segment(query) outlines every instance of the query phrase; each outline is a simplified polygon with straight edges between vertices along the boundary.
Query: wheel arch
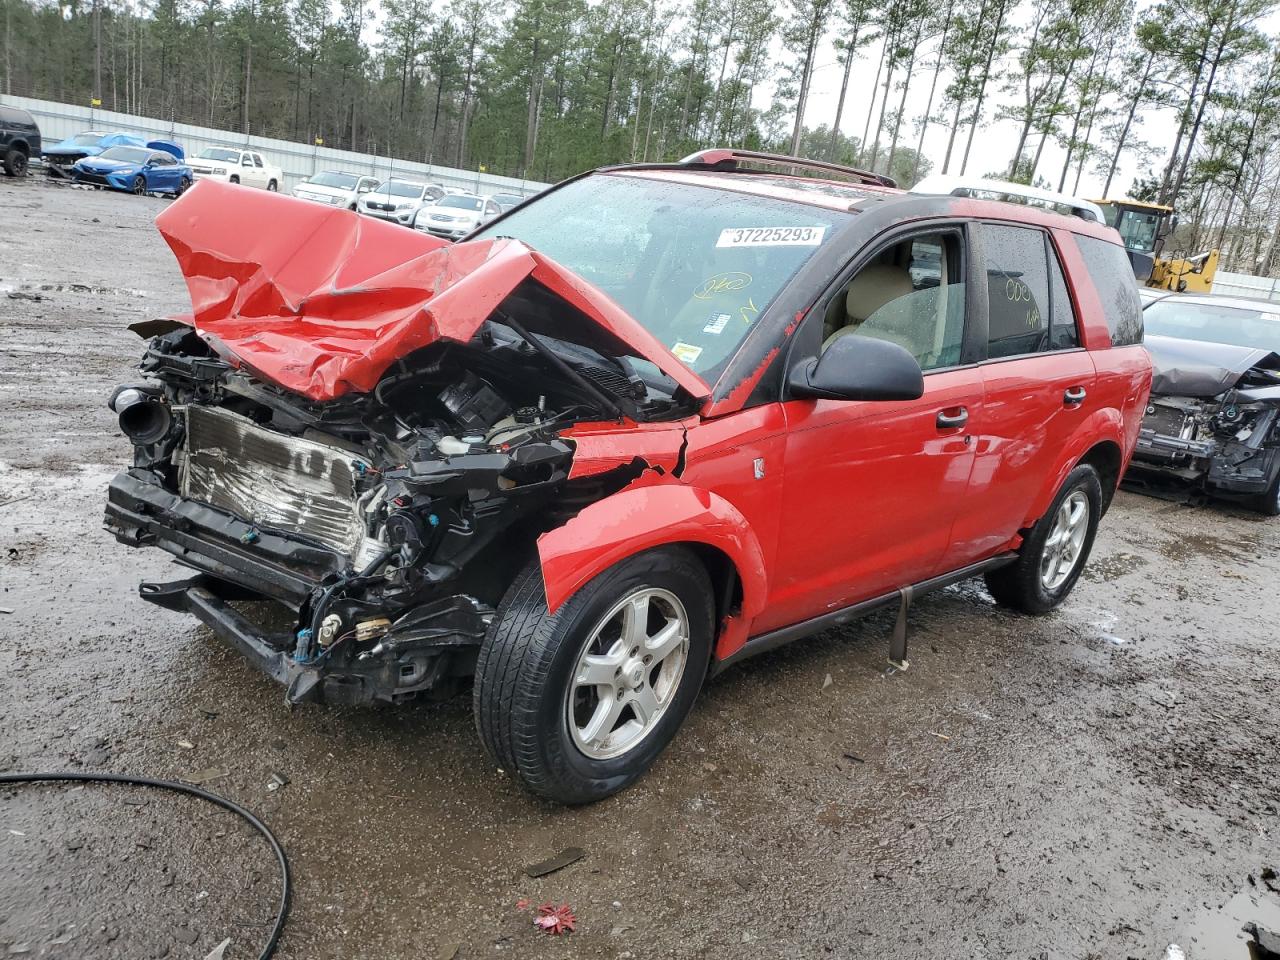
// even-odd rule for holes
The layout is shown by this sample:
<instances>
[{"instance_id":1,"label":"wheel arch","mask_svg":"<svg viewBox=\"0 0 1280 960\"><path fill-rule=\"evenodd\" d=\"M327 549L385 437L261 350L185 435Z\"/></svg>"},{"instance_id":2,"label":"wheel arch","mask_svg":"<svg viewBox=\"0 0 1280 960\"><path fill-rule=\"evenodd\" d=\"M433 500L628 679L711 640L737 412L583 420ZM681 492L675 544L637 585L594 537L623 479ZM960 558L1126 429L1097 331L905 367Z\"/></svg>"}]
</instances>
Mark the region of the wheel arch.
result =
<instances>
[{"instance_id":1,"label":"wheel arch","mask_svg":"<svg viewBox=\"0 0 1280 960\"><path fill-rule=\"evenodd\" d=\"M1120 478L1124 445L1124 424L1120 411L1113 408L1103 408L1095 411L1082 421L1064 446L1055 468L1046 473L1044 482L1025 519L1024 529L1028 529L1036 523L1049 507L1068 474L1079 464L1088 463L1099 471L1103 490L1103 513L1109 507Z\"/></svg>"},{"instance_id":2,"label":"wheel arch","mask_svg":"<svg viewBox=\"0 0 1280 960\"><path fill-rule=\"evenodd\" d=\"M673 482L629 487L589 505L563 525L539 536L537 544L548 610L554 613L566 600L597 575L630 556L661 546L682 546L691 550L703 563L713 583L717 624L739 611L748 619L762 611L766 595L766 575L763 552L756 534L739 511L725 499L707 490Z\"/></svg>"}]
</instances>

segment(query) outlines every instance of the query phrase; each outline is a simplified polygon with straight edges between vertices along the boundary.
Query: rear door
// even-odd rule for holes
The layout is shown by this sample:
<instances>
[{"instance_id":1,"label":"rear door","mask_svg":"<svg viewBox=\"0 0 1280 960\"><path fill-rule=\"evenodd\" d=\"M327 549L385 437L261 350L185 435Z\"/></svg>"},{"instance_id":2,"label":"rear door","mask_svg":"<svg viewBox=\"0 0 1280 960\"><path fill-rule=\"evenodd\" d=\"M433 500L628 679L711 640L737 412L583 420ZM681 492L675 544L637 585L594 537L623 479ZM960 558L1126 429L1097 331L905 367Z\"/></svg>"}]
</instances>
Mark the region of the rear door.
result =
<instances>
[{"instance_id":1,"label":"rear door","mask_svg":"<svg viewBox=\"0 0 1280 960\"><path fill-rule=\"evenodd\" d=\"M973 460L973 433L983 417L983 382L977 367L966 363L965 340L972 261L963 224L938 224L915 231L903 231L880 243L835 292L811 311L805 322L797 343L828 345L840 336L873 337L899 343L916 357L924 373L924 395L917 400L876 402L793 399L783 403L787 427L780 531L769 608L753 626L762 631L797 622L927 579L940 570L957 513L962 509Z\"/></svg>"},{"instance_id":2,"label":"rear door","mask_svg":"<svg viewBox=\"0 0 1280 960\"><path fill-rule=\"evenodd\" d=\"M959 515L945 566L956 568L994 553L1038 518L1030 515L1046 479L1060 462L1061 452L1096 405L1094 362L1081 344L1078 312L1068 292L1058 251L1049 233L1037 227L989 222L980 224L978 246L985 270L986 358L980 365L985 401L982 429L976 434L975 462L965 510Z\"/></svg>"}]
</instances>

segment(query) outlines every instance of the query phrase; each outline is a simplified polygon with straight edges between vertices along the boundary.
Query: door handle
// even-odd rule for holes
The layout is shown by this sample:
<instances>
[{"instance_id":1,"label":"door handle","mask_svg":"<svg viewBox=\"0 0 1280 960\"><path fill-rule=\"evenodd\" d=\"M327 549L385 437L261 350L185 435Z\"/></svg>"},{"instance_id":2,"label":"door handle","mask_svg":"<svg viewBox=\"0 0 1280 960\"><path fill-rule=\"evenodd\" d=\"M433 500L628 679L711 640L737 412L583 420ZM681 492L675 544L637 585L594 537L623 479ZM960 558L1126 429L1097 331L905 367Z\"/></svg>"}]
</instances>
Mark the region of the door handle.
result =
<instances>
[{"instance_id":1,"label":"door handle","mask_svg":"<svg viewBox=\"0 0 1280 960\"><path fill-rule=\"evenodd\" d=\"M936 419L936 425L938 429L953 429L962 427L968 422L968 409L960 405L959 407L948 408L938 412Z\"/></svg>"},{"instance_id":2,"label":"door handle","mask_svg":"<svg viewBox=\"0 0 1280 960\"><path fill-rule=\"evenodd\" d=\"M1081 404L1084 400L1086 396L1086 389L1082 386L1074 386L1065 390L1063 398L1065 405L1072 406Z\"/></svg>"}]
</instances>

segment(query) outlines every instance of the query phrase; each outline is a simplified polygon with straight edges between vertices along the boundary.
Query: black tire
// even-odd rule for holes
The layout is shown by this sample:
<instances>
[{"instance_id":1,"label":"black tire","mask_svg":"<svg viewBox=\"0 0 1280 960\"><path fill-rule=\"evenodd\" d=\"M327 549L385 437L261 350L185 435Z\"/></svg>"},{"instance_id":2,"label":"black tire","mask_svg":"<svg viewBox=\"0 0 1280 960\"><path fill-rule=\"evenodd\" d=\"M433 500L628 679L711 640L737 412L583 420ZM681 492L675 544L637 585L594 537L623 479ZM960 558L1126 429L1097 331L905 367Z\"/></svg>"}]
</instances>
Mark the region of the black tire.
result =
<instances>
[{"instance_id":1,"label":"black tire","mask_svg":"<svg viewBox=\"0 0 1280 960\"><path fill-rule=\"evenodd\" d=\"M1087 562L1094 541L1101 512L1102 490L1099 474L1091 465L1081 464L1070 472L1048 510L1034 526L1021 547L1017 561L984 574L987 587L998 603L1031 614L1044 614L1054 609L1069 595ZM1074 560L1074 565L1064 580L1050 589L1044 583L1041 572L1048 538L1052 531L1061 506L1077 491L1083 493L1089 510L1083 542Z\"/></svg>"},{"instance_id":2,"label":"black tire","mask_svg":"<svg viewBox=\"0 0 1280 960\"><path fill-rule=\"evenodd\" d=\"M233 175L229 178L229 182L236 185L240 184L240 177L237 175Z\"/></svg>"},{"instance_id":3,"label":"black tire","mask_svg":"<svg viewBox=\"0 0 1280 960\"><path fill-rule=\"evenodd\" d=\"M1254 510L1266 516L1280 516L1280 468L1278 468L1267 491L1256 496L1251 504Z\"/></svg>"},{"instance_id":4,"label":"black tire","mask_svg":"<svg viewBox=\"0 0 1280 960\"><path fill-rule=\"evenodd\" d=\"M146 195L147 191L145 178L141 175L137 175L132 182L132 193L136 196L142 196Z\"/></svg>"},{"instance_id":5,"label":"black tire","mask_svg":"<svg viewBox=\"0 0 1280 960\"><path fill-rule=\"evenodd\" d=\"M17 148L10 148L3 156L3 166L6 174L16 177L22 177L27 174L28 166L28 156L24 151Z\"/></svg>"},{"instance_id":6,"label":"black tire","mask_svg":"<svg viewBox=\"0 0 1280 960\"><path fill-rule=\"evenodd\" d=\"M266 189L270 192L276 192L278 189L278 185L276 180L273 179L269 181Z\"/></svg>"},{"instance_id":7,"label":"black tire","mask_svg":"<svg viewBox=\"0 0 1280 960\"><path fill-rule=\"evenodd\" d=\"M643 774L672 739L691 708L705 678L713 639L712 587L705 568L694 554L682 547L662 547L625 559L589 582L554 613L548 615L540 566L535 562L521 572L503 598L481 648L476 668L473 703L478 732L487 750L500 767L513 773L528 790L544 798L568 805L597 801L629 786ZM681 601L688 619L689 643L684 667L665 709L635 746L609 759L594 759L580 750L568 725L570 682L590 635L616 602L645 587L667 590Z\"/></svg>"},{"instance_id":8,"label":"black tire","mask_svg":"<svg viewBox=\"0 0 1280 960\"><path fill-rule=\"evenodd\" d=\"M176 192L176 196L181 196L191 187L192 183L191 178L182 175Z\"/></svg>"}]
</instances>

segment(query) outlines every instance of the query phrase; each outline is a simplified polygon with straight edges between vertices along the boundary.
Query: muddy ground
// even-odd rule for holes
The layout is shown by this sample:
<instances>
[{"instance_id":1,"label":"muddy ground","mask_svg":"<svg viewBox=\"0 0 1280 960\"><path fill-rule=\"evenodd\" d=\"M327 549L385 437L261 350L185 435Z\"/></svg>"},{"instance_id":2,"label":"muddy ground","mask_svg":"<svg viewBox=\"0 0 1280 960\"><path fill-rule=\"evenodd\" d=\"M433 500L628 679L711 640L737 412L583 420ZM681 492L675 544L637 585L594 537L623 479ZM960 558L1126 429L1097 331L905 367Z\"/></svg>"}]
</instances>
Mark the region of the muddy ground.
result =
<instances>
[{"instance_id":1,"label":"muddy ground","mask_svg":"<svg viewBox=\"0 0 1280 960\"><path fill-rule=\"evenodd\" d=\"M130 372L142 346L125 324L187 308L175 262L149 221L167 201L0 179L0 725L0 770L106 770L180 779L214 771L207 786L256 810L279 834L294 865L294 906L279 956L291 958L590 957L1160 958L1174 942L1191 958L1246 958L1239 923L1254 919L1280 930L1280 897L1267 890L1261 872L1279 861L1280 524L1230 507L1190 507L1122 493L1104 524L1092 561L1069 604L1037 620L998 610L978 583L963 584L917 603L910 671L885 673L889 620L880 616L742 665L711 683L674 746L635 789L586 809L558 809L531 799L488 763L474 732L469 700L385 710L286 709L281 691L188 619L141 603L137 581L181 575L159 554L120 546L100 529L104 485L128 454L104 399ZM269 850L230 815L195 801L124 786L0 788L0 956L201 958L228 937L227 958L256 957L279 889ZM542 935L515 903L568 902L580 921L567 939ZM521 868L573 845L587 851L581 862L534 881Z\"/></svg>"}]
</instances>

